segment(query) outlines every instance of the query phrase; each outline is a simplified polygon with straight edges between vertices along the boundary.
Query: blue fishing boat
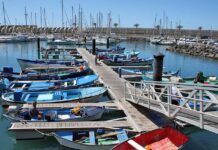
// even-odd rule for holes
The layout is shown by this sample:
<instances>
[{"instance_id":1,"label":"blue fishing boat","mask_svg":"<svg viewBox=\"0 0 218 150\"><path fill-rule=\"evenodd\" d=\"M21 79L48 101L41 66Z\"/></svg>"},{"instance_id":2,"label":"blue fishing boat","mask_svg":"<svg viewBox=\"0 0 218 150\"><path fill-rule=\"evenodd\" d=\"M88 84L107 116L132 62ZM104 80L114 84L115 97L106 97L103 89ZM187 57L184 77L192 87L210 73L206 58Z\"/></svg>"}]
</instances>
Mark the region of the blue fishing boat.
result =
<instances>
[{"instance_id":1,"label":"blue fishing boat","mask_svg":"<svg viewBox=\"0 0 218 150\"><path fill-rule=\"evenodd\" d=\"M142 75L143 73L143 71L139 69L134 69L122 68L121 72L122 70L122 75Z\"/></svg>"},{"instance_id":2,"label":"blue fishing boat","mask_svg":"<svg viewBox=\"0 0 218 150\"><path fill-rule=\"evenodd\" d=\"M136 57L141 53L138 51L132 50L134 51L126 51L122 54L126 55L130 55L132 57Z\"/></svg>"},{"instance_id":3,"label":"blue fishing boat","mask_svg":"<svg viewBox=\"0 0 218 150\"><path fill-rule=\"evenodd\" d=\"M59 80L41 81L12 81L8 86L7 90L10 91L14 91L14 92L18 90L27 91L37 91L54 90L58 90L62 89L63 90L77 88L83 86L89 85L94 83L98 78L98 76L96 75L89 75L85 76L82 76L80 77L63 80Z\"/></svg>"},{"instance_id":4,"label":"blue fishing boat","mask_svg":"<svg viewBox=\"0 0 218 150\"><path fill-rule=\"evenodd\" d=\"M103 61L106 65L113 66L141 66L152 65L153 63L153 58L148 58L142 59L137 57L133 58L123 58L115 57L112 59L108 59Z\"/></svg>"},{"instance_id":5,"label":"blue fishing boat","mask_svg":"<svg viewBox=\"0 0 218 150\"><path fill-rule=\"evenodd\" d=\"M12 103L17 104L32 103L33 101L37 101L37 103L49 103L68 102L81 102L96 101L105 91L106 93L106 88L102 87L91 87L87 88L83 88L67 90L48 91L36 92L25 92L19 91L6 93L2 95L2 104L5 105L9 105Z\"/></svg>"},{"instance_id":6,"label":"blue fishing boat","mask_svg":"<svg viewBox=\"0 0 218 150\"><path fill-rule=\"evenodd\" d=\"M44 67L34 68L30 68L24 71L25 72L21 74L19 73L15 73L11 71L10 71L4 72L6 71L1 72L1 75L5 78L9 79L10 81L17 80L61 80L78 77L87 75L90 71L90 69L87 64L82 65L77 67L48 67L50 68Z\"/></svg>"},{"instance_id":7,"label":"blue fishing boat","mask_svg":"<svg viewBox=\"0 0 218 150\"><path fill-rule=\"evenodd\" d=\"M112 147L123 142L127 140L128 138L127 134L124 129L109 130L99 129L96 131L92 130L88 131L60 131L54 132L54 136L59 143L64 146L70 148L74 149L87 150L108 150L112 149Z\"/></svg>"},{"instance_id":8,"label":"blue fishing boat","mask_svg":"<svg viewBox=\"0 0 218 150\"><path fill-rule=\"evenodd\" d=\"M99 53L100 52L111 52L109 53L113 52L118 53L123 53L125 49L125 47L118 46L108 49L103 49L97 48L97 52Z\"/></svg>"},{"instance_id":9,"label":"blue fishing boat","mask_svg":"<svg viewBox=\"0 0 218 150\"><path fill-rule=\"evenodd\" d=\"M65 108L37 108L38 112L39 112L37 116L33 117L30 114L30 109L28 108L20 108L17 106L9 106L8 112L4 114L4 117L13 122L27 121L28 122L50 122L69 121L90 121L99 120L102 116L106 108L102 107L89 106L85 107L80 107L79 104L75 104L75 107Z\"/></svg>"},{"instance_id":10,"label":"blue fishing boat","mask_svg":"<svg viewBox=\"0 0 218 150\"><path fill-rule=\"evenodd\" d=\"M170 77L174 76L178 76L180 72L180 69L176 71L166 71L162 73L162 77L165 78L169 79ZM144 73L145 77L150 78L151 78L152 81L153 79L153 71L147 71Z\"/></svg>"},{"instance_id":11,"label":"blue fishing boat","mask_svg":"<svg viewBox=\"0 0 218 150\"><path fill-rule=\"evenodd\" d=\"M17 59L18 62L20 66L21 70L25 70L26 68L41 67L46 67L44 66L48 67L61 66L59 67L66 66L74 66L82 63L85 61L79 61L74 58L73 58L69 60L57 60L53 59L49 60L50 59L46 60L37 60L21 59Z\"/></svg>"}]
</instances>

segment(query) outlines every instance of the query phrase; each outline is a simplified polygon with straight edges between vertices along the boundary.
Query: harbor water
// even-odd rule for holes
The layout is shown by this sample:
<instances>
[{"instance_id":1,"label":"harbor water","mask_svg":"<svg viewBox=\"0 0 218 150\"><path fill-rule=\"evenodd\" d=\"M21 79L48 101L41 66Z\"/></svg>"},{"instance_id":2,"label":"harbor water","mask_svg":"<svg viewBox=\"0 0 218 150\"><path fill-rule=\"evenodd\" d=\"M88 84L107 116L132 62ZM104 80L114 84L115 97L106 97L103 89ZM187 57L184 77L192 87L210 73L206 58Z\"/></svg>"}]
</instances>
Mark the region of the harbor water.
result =
<instances>
[{"instance_id":1,"label":"harbor water","mask_svg":"<svg viewBox=\"0 0 218 150\"><path fill-rule=\"evenodd\" d=\"M164 63L165 71L174 71L180 69L183 77L195 76L197 72L202 71L206 75L214 75L218 76L218 61L205 58L197 57L166 51L166 47L162 46L153 45L149 43L143 42L123 42L118 45L126 47L127 50L136 50L141 52L139 57L153 57L153 55L159 52L163 53L165 55L164 59ZM16 141L13 134L7 130L11 123L2 116L4 109L0 106L0 145L2 150L21 150L25 149L30 150L35 150L39 149L48 150L61 150L66 148L59 145L53 137L49 137L44 140L40 140ZM15 71L20 71L20 69L16 59L18 58L37 59L38 55L37 50L37 42L26 42L28 43L4 44L0 44L0 68L7 66L12 66ZM184 146L183 150L192 150L196 149L201 150L213 150L218 149L218 135L195 127L187 127L182 130L190 139L188 143ZM46 46L46 42L41 42L41 46ZM104 100L108 98L103 98Z\"/></svg>"}]
</instances>

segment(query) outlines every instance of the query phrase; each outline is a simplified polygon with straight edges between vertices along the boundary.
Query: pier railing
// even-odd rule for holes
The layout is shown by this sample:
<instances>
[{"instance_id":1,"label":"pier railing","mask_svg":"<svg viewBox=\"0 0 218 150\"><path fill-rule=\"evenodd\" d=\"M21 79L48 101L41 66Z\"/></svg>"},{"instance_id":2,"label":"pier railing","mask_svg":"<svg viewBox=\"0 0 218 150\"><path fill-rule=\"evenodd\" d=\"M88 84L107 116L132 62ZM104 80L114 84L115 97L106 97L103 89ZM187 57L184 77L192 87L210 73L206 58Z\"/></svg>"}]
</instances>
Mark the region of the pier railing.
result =
<instances>
[{"instance_id":1,"label":"pier railing","mask_svg":"<svg viewBox=\"0 0 218 150\"><path fill-rule=\"evenodd\" d=\"M169 83L150 81L145 81L141 82L126 82L124 91L125 95L125 100L127 100L145 107L152 110L162 113L171 118L177 120L208 130L212 132L218 133L218 86L216 85L193 84L175 83Z\"/></svg>"}]
</instances>

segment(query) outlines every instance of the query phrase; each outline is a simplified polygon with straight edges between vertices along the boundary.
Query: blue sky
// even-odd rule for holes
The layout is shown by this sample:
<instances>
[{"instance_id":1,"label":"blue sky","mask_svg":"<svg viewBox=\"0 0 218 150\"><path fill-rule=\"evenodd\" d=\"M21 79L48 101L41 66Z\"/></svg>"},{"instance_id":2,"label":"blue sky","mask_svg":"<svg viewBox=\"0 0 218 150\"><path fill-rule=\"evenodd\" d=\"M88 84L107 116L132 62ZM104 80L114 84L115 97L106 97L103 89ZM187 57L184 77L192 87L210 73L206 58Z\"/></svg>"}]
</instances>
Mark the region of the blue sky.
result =
<instances>
[{"instance_id":1,"label":"blue sky","mask_svg":"<svg viewBox=\"0 0 218 150\"><path fill-rule=\"evenodd\" d=\"M180 23L185 28L197 28L201 25L205 29L210 29L211 27L214 29L218 29L218 1L216 0L64 0L64 7L69 18L71 17L71 8L73 5L77 13L79 5L83 8L84 14L84 22L87 22L89 25L90 12L94 16L96 16L97 12L102 12L104 15L104 23L106 26L106 16L109 11L111 11L112 17L112 23L117 22L120 15L121 26L132 27L136 23L140 24L140 27L153 27L154 25L155 15L159 23L161 18L163 24L163 19L164 13L169 19L168 27L170 27L170 23L172 20L172 26L174 27ZM8 17L13 25L16 21L16 23L21 24L25 24L24 7L26 6L28 13L30 19L31 11L34 19L34 14L37 13L37 18L38 26L40 23L40 6L46 9L46 13L47 23L50 26L61 26L61 0L4 0L5 6L7 13ZM0 23L4 24L3 23L2 6L2 2L0 5ZM29 18L27 22L31 22ZM66 15L65 20L66 22Z\"/></svg>"}]
</instances>

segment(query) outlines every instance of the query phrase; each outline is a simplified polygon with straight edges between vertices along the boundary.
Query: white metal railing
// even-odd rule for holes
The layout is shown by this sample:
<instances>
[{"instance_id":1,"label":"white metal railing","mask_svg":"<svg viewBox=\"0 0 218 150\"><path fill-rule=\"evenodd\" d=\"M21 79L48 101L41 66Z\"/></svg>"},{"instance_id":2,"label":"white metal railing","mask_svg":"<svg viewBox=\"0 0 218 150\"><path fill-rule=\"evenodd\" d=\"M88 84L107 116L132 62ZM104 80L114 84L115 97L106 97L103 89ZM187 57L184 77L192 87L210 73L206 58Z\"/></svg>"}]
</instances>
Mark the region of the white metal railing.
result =
<instances>
[{"instance_id":1,"label":"white metal railing","mask_svg":"<svg viewBox=\"0 0 218 150\"><path fill-rule=\"evenodd\" d=\"M169 83L150 81L143 81L141 82L126 82L124 90L125 99L127 100L146 107L153 110L160 112L171 118L177 119L190 124L209 130L213 132L218 133L218 85L203 85L191 84L177 83L173 83L167 82Z\"/></svg>"}]
</instances>

